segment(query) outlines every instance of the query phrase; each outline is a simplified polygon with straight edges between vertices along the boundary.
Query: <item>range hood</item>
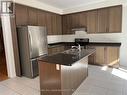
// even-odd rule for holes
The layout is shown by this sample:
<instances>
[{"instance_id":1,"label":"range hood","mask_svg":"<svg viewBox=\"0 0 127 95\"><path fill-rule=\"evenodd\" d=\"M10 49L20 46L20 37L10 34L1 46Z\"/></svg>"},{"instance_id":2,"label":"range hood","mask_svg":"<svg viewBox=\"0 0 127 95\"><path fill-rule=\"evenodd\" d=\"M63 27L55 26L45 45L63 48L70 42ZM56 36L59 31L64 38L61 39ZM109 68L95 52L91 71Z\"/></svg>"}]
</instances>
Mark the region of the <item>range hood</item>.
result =
<instances>
[{"instance_id":1,"label":"range hood","mask_svg":"<svg viewBox=\"0 0 127 95\"><path fill-rule=\"evenodd\" d=\"M71 28L73 29L71 30L75 32L76 31L82 31L87 32L87 28L85 27L79 27L75 28Z\"/></svg>"}]
</instances>

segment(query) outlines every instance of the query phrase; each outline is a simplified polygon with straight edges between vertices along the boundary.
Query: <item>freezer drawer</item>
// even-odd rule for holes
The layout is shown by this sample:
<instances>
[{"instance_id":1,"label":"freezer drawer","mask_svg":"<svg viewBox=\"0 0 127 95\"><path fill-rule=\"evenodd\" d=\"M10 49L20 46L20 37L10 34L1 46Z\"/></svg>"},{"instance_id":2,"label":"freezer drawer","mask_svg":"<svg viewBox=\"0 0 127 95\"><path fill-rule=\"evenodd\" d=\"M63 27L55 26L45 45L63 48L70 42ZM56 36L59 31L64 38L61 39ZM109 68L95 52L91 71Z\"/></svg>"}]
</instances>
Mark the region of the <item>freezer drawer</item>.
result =
<instances>
[{"instance_id":1,"label":"freezer drawer","mask_svg":"<svg viewBox=\"0 0 127 95\"><path fill-rule=\"evenodd\" d=\"M38 70L38 64L37 59L32 59L31 62L31 72L32 78L33 78L39 75L39 70L38 72L39 68Z\"/></svg>"}]
</instances>

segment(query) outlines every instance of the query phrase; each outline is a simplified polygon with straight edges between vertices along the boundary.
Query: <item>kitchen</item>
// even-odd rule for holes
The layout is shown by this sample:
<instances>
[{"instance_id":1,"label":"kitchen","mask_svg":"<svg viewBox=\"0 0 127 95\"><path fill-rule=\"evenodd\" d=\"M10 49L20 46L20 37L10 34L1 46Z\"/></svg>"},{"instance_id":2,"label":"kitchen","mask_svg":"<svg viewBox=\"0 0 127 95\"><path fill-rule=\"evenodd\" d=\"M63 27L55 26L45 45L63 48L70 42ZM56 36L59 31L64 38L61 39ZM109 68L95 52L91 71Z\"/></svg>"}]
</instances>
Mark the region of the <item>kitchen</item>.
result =
<instances>
[{"instance_id":1,"label":"kitchen","mask_svg":"<svg viewBox=\"0 0 127 95\"><path fill-rule=\"evenodd\" d=\"M126 46L126 39L125 41L126 32L123 31L126 30L125 24L126 22L125 16L126 18L126 14L124 11L126 8L126 2L124 1L119 2L119 0L118 1L114 1L106 2L107 1L98 3L92 7L92 3L90 8L86 5L85 10L81 9L83 8L73 9L68 9L61 14L58 14L61 12L58 9L54 10L51 7L46 9L49 11L47 11L39 6L40 4L38 3L39 5L33 4L35 6L31 8L32 2L28 4L26 4L26 3L18 0L15 6L15 17L12 17L10 20L12 31L12 47L15 48L13 54L14 58L12 58L11 63L12 62L14 66L16 66L16 70L12 70L10 75L8 76L13 77L15 76L14 72L16 71L17 76L21 76L21 68L18 59L20 59L20 57L17 51L19 51L17 49L18 45L16 41L18 38L15 31L16 31L16 27L21 25L42 26L46 26L48 34L48 51L49 55L54 55L54 54L62 52L71 48L71 46L75 45L74 42L75 38L77 38L84 39L89 38L89 43L85 48L89 49L90 48L97 50L93 54L89 56L88 61L89 64L104 66L108 66L109 64L109 67L119 68L119 64L122 68L122 66L126 66L125 54ZM3 22L8 20L7 17L2 17ZM10 48L5 45L6 49ZM3 23L4 27L7 23ZM3 31L7 31L6 27ZM79 30L77 31L75 33L75 30ZM4 36L7 38L5 34ZM6 39L6 41L8 40L10 39ZM14 61L15 61L15 65L14 65Z\"/></svg>"}]
</instances>

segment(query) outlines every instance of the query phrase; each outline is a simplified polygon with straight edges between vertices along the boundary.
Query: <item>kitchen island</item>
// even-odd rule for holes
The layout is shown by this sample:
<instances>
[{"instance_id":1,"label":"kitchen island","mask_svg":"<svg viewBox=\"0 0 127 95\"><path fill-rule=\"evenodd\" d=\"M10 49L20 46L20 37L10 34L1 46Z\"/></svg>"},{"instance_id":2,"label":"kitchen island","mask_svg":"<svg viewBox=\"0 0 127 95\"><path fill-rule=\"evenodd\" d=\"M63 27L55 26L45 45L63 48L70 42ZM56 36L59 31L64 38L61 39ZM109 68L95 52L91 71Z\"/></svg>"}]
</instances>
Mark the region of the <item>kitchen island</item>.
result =
<instances>
[{"instance_id":1,"label":"kitchen island","mask_svg":"<svg viewBox=\"0 0 127 95\"><path fill-rule=\"evenodd\" d=\"M83 49L80 51L78 51L70 49L63 52L48 56L41 58L38 61L39 65L40 79L40 87L41 95L72 95L72 94L79 86L85 79L88 75L88 56L95 52L95 49Z\"/></svg>"}]
</instances>

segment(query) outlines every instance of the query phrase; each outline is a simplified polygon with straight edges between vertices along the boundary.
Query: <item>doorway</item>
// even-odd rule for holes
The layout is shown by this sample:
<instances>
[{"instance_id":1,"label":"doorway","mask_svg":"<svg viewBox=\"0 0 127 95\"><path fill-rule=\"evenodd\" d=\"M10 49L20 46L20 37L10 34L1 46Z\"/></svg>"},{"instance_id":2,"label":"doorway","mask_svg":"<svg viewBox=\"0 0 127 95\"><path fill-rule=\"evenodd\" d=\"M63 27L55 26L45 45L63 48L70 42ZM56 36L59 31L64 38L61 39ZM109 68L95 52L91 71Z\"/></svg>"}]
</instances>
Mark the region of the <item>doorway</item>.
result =
<instances>
[{"instance_id":1,"label":"doorway","mask_svg":"<svg viewBox=\"0 0 127 95\"><path fill-rule=\"evenodd\" d=\"M8 78L7 71L6 59L5 55L4 42L3 37L3 33L2 29L1 18L0 20L0 81L6 80Z\"/></svg>"}]
</instances>

